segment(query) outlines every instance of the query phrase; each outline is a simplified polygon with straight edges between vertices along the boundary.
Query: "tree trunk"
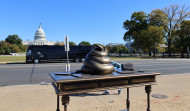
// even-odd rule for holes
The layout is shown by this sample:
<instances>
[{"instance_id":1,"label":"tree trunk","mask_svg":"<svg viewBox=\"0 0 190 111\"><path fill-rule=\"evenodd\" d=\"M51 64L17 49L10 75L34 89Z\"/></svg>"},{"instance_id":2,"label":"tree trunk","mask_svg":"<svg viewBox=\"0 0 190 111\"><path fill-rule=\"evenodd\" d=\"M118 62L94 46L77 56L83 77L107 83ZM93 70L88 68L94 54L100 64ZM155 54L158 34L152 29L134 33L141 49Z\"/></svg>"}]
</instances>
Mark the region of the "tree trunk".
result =
<instances>
[{"instance_id":1,"label":"tree trunk","mask_svg":"<svg viewBox=\"0 0 190 111\"><path fill-rule=\"evenodd\" d=\"M169 39L168 42L168 52L169 56L168 54L169 58L171 55L171 39Z\"/></svg>"},{"instance_id":2,"label":"tree trunk","mask_svg":"<svg viewBox=\"0 0 190 111\"><path fill-rule=\"evenodd\" d=\"M181 54L181 58L184 58L184 52L182 50Z\"/></svg>"},{"instance_id":3,"label":"tree trunk","mask_svg":"<svg viewBox=\"0 0 190 111\"><path fill-rule=\"evenodd\" d=\"M162 58L164 58L164 52L162 52Z\"/></svg>"},{"instance_id":4,"label":"tree trunk","mask_svg":"<svg viewBox=\"0 0 190 111\"><path fill-rule=\"evenodd\" d=\"M119 56L121 57L121 52L119 52Z\"/></svg>"},{"instance_id":5,"label":"tree trunk","mask_svg":"<svg viewBox=\"0 0 190 111\"><path fill-rule=\"evenodd\" d=\"M184 48L182 48L181 51L181 58L184 58Z\"/></svg>"},{"instance_id":6,"label":"tree trunk","mask_svg":"<svg viewBox=\"0 0 190 111\"><path fill-rule=\"evenodd\" d=\"M151 50L149 48L149 57L151 57Z\"/></svg>"},{"instance_id":7,"label":"tree trunk","mask_svg":"<svg viewBox=\"0 0 190 111\"><path fill-rule=\"evenodd\" d=\"M154 52L153 53L155 58L156 56L156 50L154 48Z\"/></svg>"}]
</instances>

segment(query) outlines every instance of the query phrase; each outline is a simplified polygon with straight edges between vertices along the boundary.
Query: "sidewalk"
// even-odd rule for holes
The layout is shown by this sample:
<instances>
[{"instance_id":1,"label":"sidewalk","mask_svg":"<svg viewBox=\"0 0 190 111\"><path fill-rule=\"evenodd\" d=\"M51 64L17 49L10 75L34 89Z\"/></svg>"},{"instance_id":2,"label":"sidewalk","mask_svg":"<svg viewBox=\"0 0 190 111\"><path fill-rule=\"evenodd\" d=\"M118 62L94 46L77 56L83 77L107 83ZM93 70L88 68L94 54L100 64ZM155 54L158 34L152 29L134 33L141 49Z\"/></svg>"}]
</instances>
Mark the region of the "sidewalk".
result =
<instances>
[{"instance_id":1,"label":"sidewalk","mask_svg":"<svg viewBox=\"0 0 190 111\"><path fill-rule=\"evenodd\" d=\"M27 86L18 86L4 87L0 87L0 111L56 111L56 95L52 86L50 85L29 85ZM165 95L169 98L162 99L158 98L153 98L151 95L151 111L190 111L190 74L184 74L182 75L168 75L166 76L162 75L157 77L158 85L152 86L152 90L151 94L158 94ZM70 96L70 102L68 106L68 111L121 111L126 109L125 100L126 102L126 89L122 89L121 95L117 95L117 90L111 90L109 95L100 95L104 92L91 92L85 95L76 95ZM131 103L130 107L131 111L146 111L147 106L146 103L146 99L147 97L145 92L144 87L137 87L135 88L130 88L130 101ZM60 101L60 110L63 111L63 107Z\"/></svg>"}]
</instances>

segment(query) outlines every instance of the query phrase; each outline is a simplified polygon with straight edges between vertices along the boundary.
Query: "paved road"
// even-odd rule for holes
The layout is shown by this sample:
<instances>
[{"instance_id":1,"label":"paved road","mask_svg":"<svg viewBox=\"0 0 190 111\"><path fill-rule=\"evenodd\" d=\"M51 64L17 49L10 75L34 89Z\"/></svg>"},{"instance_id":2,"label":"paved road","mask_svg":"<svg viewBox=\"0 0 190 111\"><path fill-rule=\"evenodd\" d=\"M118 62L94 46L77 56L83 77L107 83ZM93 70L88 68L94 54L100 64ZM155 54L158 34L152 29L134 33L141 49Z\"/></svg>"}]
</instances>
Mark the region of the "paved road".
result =
<instances>
[{"instance_id":1,"label":"paved road","mask_svg":"<svg viewBox=\"0 0 190 111\"><path fill-rule=\"evenodd\" d=\"M41 64L37 64L34 66L34 64L0 64L0 86L16 85L31 84L46 83L50 83L51 81L48 74L52 72L60 72L65 71L65 64L67 63L39 63ZM141 70L145 70L147 72L159 72L163 74L163 75L170 74L180 74L189 73L190 75L190 60L186 59L161 59L159 60L140 60L120 61L116 61L119 63L133 63L134 67L135 67L135 71ZM75 71L80 69L82 65L82 63L71 63L71 71ZM34 71L33 68L33 66L34 67ZM33 73L32 72L33 69Z\"/></svg>"}]
</instances>

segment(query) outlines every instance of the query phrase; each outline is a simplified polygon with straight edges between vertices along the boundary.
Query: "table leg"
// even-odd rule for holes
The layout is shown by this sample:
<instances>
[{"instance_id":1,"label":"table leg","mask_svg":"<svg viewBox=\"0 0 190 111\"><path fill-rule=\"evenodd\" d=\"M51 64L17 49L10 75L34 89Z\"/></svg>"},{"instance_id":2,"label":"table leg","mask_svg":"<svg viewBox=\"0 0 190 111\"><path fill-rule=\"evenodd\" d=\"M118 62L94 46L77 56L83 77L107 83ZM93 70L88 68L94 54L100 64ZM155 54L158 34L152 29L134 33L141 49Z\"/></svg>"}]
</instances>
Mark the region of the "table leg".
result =
<instances>
[{"instance_id":1,"label":"table leg","mask_svg":"<svg viewBox=\"0 0 190 111\"><path fill-rule=\"evenodd\" d=\"M129 111L130 104L129 95L129 88L127 88L127 97L126 101L127 111Z\"/></svg>"},{"instance_id":2,"label":"table leg","mask_svg":"<svg viewBox=\"0 0 190 111\"><path fill-rule=\"evenodd\" d=\"M70 98L68 95L64 95L63 97L62 95L62 105L64 105L64 111L67 111L67 105L69 104Z\"/></svg>"},{"instance_id":3,"label":"table leg","mask_svg":"<svg viewBox=\"0 0 190 111\"><path fill-rule=\"evenodd\" d=\"M145 85L145 90L147 94L147 111L151 111L150 108L150 95L151 89L151 85L147 85L146 87Z\"/></svg>"},{"instance_id":4,"label":"table leg","mask_svg":"<svg viewBox=\"0 0 190 111\"><path fill-rule=\"evenodd\" d=\"M55 111L60 111L59 106L59 95L57 93L57 110Z\"/></svg>"}]
</instances>

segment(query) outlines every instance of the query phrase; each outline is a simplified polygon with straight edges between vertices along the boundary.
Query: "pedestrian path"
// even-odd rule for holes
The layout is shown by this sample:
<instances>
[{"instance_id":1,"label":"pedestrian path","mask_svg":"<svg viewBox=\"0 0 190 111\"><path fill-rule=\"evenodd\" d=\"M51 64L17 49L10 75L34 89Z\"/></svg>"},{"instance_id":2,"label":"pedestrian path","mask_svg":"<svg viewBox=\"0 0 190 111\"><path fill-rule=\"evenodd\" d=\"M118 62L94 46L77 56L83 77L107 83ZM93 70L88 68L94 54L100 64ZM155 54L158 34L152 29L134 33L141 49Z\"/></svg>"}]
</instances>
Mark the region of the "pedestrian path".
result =
<instances>
[{"instance_id":1,"label":"pedestrian path","mask_svg":"<svg viewBox=\"0 0 190 111\"><path fill-rule=\"evenodd\" d=\"M32 85L18 86L0 87L0 111L56 111L56 96L54 90L52 86L48 84L49 85ZM158 76L157 79L158 84L152 87L152 91L151 93L154 97L151 96L151 111L190 111L190 74L184 74L182 75L172 75ZM118 89L114 90L110 90L110 95L103 95L104 92L92 92L85 94L81 94L71 95L70 100L68 107L68 111L121 111L126 109L126 89L122 89L121 94L118 95ZM134 88L130 88L130 97L131 107L130 105L131 111L145 111L147 107L146 102L146 97L147 97L145 92L144 87L138 87ZM61 111L64 111L63 107L60 102L60 107ZM159 98L159 96L163 96L166 98Z\"/></svg>"}]
</instances>

